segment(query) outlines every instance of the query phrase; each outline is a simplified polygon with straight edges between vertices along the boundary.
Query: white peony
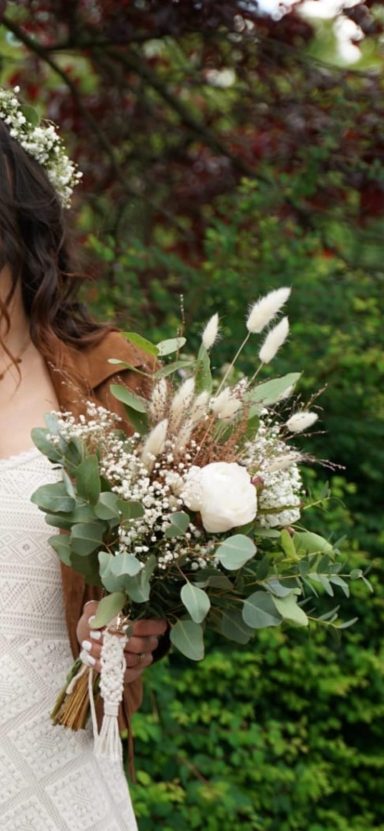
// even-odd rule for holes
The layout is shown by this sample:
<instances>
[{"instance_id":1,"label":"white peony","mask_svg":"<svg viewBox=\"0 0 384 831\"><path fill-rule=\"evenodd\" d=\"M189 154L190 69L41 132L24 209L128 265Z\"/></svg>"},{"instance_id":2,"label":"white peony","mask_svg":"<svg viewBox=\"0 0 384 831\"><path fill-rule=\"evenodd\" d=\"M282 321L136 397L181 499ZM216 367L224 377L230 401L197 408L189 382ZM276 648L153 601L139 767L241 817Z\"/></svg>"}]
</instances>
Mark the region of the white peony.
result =
<instances>
[{"instance_id":1,"label":"white peony","mask_svg":"<svg viewBox=\"0 0 384 831\"><path fill-rule=\"evenodd\" d=\"M214 533L224 532L252 521L255 517L257 512L257 501L256 490L246 469L236 463L218 462L213 462L201 468L194 466L189 470L181 496L185 504L189 509L200 512L203 526L207 532Z\"/></svg>"}]
</instances>

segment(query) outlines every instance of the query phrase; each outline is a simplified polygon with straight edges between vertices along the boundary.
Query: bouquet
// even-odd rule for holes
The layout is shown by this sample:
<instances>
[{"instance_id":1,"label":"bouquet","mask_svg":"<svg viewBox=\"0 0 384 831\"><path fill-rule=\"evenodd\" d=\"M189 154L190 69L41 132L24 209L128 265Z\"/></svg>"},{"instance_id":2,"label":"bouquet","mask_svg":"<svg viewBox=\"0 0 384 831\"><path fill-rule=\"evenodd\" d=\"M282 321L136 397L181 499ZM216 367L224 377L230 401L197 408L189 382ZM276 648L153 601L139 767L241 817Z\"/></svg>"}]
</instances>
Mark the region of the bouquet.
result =
<instances>
[{"instance_id":1,"label":"bouquet","mask_svg":"<svg viewBox=\"0 0 384 831\"><path fill-rule=\"evenodd\" d=\"M298 434L307 431L319 418L314 408L291 405L300 372L259 382L258 373L271 362L289 334L288 317L276 319L290 296L290 288L279 288L253 303L246 320L246 335L232 362L212 376L210 356L220 333L217 313L206 324L197 356L184 355L185 337L177 337L155 345L136 333L126 333L127 339L163 362L150 378L151 394L146 401L121 384L111 385L111 392L126 408L127 418L135 432L130 436L121 431L118 416L88 401L86 414L76 418L70 413L50 413L46 418L46 428L32 431L35 444L61 472L60 481L40 487L31 498L46 514L46 522L62 531L49 539L60 560L80 572L88 583L102 587L104 592L92 626L105 628L101 677L93 678L91 669L75 665L70 674L70 688L61 696L53 714L56 721L76 727L85 726L84 696L92 697L98 684L105 701L111 676L119 675L120 693L124 668L122 657L131 622L144 617L161 617L169 621L171 644L190 660L199 661L204 657L204 633L210 629L239 644L246 644L259 629L290 624L307 627L309 623L341 628L351 624L338 620L338 607L324 611L321 598L338 590L349 596L348 580L363 577L361 572L346 569L339 551L327 539L306 529L300 518L308 507L301 477L301 464L313 461L294 444ZM249 339L261 334L258 365L252 378L243 375L238 367L239 358ZM112 726L103 727L109 739Z\"/></svg>"}]
</instances>

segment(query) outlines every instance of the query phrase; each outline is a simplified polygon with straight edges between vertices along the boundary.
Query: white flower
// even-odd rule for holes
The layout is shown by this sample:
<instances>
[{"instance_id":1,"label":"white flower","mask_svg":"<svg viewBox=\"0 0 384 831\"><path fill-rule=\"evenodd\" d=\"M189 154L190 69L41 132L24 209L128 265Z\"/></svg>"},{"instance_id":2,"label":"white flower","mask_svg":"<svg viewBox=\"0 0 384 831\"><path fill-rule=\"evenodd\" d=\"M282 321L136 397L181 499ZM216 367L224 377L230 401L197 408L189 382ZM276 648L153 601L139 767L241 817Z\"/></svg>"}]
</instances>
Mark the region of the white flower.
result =
<instances>
[{"instance_id":1,"label":"white flower","mask_svg":"<svg viewBox=\"0 0 384 831\"><path fill-rule=\"evenodd\" d=\"M161 378L155 386L154 385L149 403L149 412L151 417L156 421L160 420L164 416L166 407L168 388L165 378Z\"/></svg>"},{"instance_id":2,"label":"white flower","mask_svg":"<svg viewBox=\"0 0 384 831\"><path fill-rule=\"evenodd\" d=\"M289 325L288 318L284 317L275 327L270 330L265 339L259 352L259 358L262 363L267 364L274 358L278 351L285 341L289 332Z\"/></svg>"},{"instance_id":3,"label":"white flower","mask_svg":"<svg viewBox=\"0 0 384 831\"><path fill-rule=\"evenodd\" d=\"M200 420L204 418L207 412L207 408L209 401L210 397L208 391L204 391L195 398L191 414L191 421L195 426Z\"/></svg>"},{"instance_id":4,"label":"white flower","mask_svg":"<svg viewBox=\"0 0 384 831\"><path fill-rule=\"evenodd\" d=\"M209 350L214 344L217 338L218 332L219 321L219 317L216 312L210 319L206 325L203 331L202 336L202 343L206 350Z\"/></svg>"},{"instance_id":5,"label":"white flower","mask_svg":"<svg viewBox=\"0 0 384 831\"><path fill-rule=\"evenodd\" d=\"M144 445L141 456L141 459L147 470L151 471L155 459L164 449L168 425L168 420L165 419L156 425L150 433Z\"/></svg>"},{"instance_id":6,"label":"white flower","mask_svg":"<svg viewBox=\"0 0 384 831\"><path fill-rule=\"evenodd\" d=\"M25 118L18 100L14 93L18 94L19 88L15 86L14 90L0 89L0 117L9 127L10 135L17 140L21 147L41 165L45 168L47 175L61 200L64 207L69 207L72 192L82 175L75 165L68 157L63 143L53 124L46 122L39 125L34 125Z\"/></svg>"},{"instance_id":7,"label":"white flower","mask_svg":"<svg viewBox=\"0 0 384 831\"><path fill-rule=\"evenodd\" d=\"M188 378L179 388L175 394L171 406L171 414L170 412L171 428L173 431L177 430L182 420L189 414L189 410L194 396L195 384L194 378Z\"/></svg>"},{"instance_id":8,"label":"white flower","mask_svg":"<svg viewBox=\"0 0 384 831\"><path fill-rule=\"evenodd\" d=\"M186 506L192 510L200 512L203 525L206 531L213 533L220 533L246 524L255 518L257 511L257 501L256 490L246 469L236 463L214 462L200 468L193 466L186 476L185 483L181 496Z\"/></svg>"},{"instance_id":9,"label":"white flower","mask_svg":"<svg viewBox=\"0 0 384 831\"><path fill-rule=\"evenodd\" d=\"M219 395L211 400L210 406L212 411L216 416L216 417L224 420L233 418L236 413L241 409L242 405L241 401L236 397L233 394L229 387L225 387Z\"/></svg>"},{"instance_id":10,"label":"white flower","mask_svg":"<svg viewBox=\"0 0 384 831\"><path fill-rule=\"evenodd\" d=\"M295 433L299 433L307 429L314 424L318 420L318 416L315 412L307 411L302 411L294 414L288 419L285 425L289 431Z\"/></svg>"},{"instance_id":11,"label":"white flower","mask_svg":"<svg viewBox=\"0 0 384 831\"><path fill-rule=\"evenodd\" d=\"M291 288L283 287L272 291L258 301L251 307L246 324L247 328L250 333L260 333L272 320L278 313L290 296Z\"/></svg>"}]
</instances>

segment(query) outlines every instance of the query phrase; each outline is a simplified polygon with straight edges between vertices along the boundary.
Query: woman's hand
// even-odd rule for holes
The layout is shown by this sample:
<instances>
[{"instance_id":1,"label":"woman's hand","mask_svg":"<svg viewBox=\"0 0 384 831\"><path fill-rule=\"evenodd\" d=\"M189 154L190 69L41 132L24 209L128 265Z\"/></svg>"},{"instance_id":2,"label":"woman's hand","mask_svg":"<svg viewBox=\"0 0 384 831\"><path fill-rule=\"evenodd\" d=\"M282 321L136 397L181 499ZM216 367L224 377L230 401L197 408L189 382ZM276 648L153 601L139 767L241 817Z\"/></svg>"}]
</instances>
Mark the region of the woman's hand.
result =
<instances>
[{"instance_id":1,"label":"woman's hand","mask_svg":"<svg viewBox=\"0 0 384 831\"><path fill-rule=\"evenodd\" d=\"M160 638L167 631L167 621L158 619L142 619L133 624L133 631L127 643L125 650L126 666L125 683L128 684L136 680L153 661L153 653L156 649ZM101 669L100 657L103 640L103 629L94 630L90 628L89 621L96 613L98 601L91 601L85 604L82 615L77 625L77 635L82 651L81 655L83 662L93 667L99 673Z\"/></svg>"}]
</instances>

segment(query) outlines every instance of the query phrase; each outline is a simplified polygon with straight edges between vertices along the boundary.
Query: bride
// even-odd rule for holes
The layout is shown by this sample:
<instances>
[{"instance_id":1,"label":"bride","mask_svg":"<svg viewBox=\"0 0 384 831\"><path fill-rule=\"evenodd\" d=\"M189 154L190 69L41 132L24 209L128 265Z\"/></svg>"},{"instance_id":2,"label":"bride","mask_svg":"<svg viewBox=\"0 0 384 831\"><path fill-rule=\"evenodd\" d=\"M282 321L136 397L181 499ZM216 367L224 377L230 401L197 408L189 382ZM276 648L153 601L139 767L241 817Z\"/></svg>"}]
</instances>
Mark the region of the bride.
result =
<instances>
[{"instance_id":1,"label":"bride","mask_svg":"<svg viewBox=\"0 0 384 831\"><path fill-rule=\"evenodd\" d=\"M80 414L89 398L124 415L109 394L109 386L116 369L107 360L112 355L136 366L145 365L146 358L111 328L94 323L75 297L77 282L72 267L63 214L78 175L52 125L35 127L26 120L14 91L0 90L0 782L1 831L134 831L137 827L122 765L95 758L89 729L76 732L50 723L50 711L73 658L81 652L82 661L99 671L103 632L90 634L89 620L95 613L98 598L70 568L62 566L47 542L51 532L39 510L30 501L31 494L41 484L58 476L47 460L31 445L31 428L44 425L44 413L61 408ZM141 702L141 674L162 653L166 623L158 620L138 621L127 644L124 701L119 715L121 727L130 729L130 717ZM142 376L124 370L119 379L145 396Z\"/></svg>"}]
</instances>

